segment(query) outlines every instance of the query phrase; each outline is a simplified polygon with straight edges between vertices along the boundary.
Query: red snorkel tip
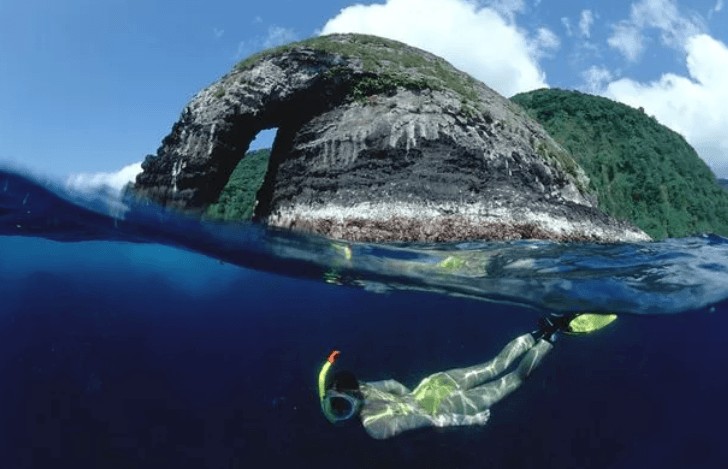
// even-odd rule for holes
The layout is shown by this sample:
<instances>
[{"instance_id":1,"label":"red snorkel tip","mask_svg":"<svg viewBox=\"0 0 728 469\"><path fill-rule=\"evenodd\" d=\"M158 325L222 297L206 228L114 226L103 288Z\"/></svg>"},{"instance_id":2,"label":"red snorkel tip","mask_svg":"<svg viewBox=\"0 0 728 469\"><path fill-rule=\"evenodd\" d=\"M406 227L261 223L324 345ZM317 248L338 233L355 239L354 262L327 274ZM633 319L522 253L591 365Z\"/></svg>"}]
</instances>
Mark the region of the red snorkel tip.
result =
<instances>
[{"instance_id":1,"label":"red snorkel tip","mask_svg":"<svg viewBox=\"0 0 728 469\"><path fill-rule=\"evenodd\" d=\"M336 360L340 354L340 351L336 350L335 350L331 352L327 359L327 361L333 365Z\"/></svg>"}]
</instances>

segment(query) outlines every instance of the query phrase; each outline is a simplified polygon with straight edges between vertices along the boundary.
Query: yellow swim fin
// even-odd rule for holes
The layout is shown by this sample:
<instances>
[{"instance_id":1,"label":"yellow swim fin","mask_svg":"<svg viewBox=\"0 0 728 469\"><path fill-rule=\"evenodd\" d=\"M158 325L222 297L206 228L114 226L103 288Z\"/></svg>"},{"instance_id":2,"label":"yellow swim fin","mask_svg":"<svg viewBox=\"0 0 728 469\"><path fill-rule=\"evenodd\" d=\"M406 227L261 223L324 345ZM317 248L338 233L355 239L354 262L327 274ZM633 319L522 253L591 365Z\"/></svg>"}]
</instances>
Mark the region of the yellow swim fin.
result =
<instances>
[{"instance_id":1,"label":"yellow swim fin","mask_svg":"<svg viewBox=\"0 0 728 469\"><path fill-rule=\"evenodd\" d=\"M605 314L583 313L575 316L568 324L566 331L567 333L578 334L587 334L601 329L609 325L617 319L617 314Z\"/></svg>"}]
</instances>

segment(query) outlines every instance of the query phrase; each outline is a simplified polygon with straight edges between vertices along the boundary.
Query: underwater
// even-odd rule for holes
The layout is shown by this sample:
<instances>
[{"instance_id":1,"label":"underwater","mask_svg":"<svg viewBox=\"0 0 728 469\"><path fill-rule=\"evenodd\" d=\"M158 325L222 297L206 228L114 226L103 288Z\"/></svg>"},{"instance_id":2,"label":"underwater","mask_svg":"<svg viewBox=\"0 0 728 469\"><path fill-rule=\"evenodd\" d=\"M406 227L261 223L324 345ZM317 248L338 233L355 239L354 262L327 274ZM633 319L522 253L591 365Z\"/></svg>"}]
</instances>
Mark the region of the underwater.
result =
<instances>
[{"instance_id":1,"label":"underwater","mask_svg":"<svg viewBox=\"0 0 728 469\"><path fill-rule=\"evenodd\" d=\"M343 242L263 228L257 225L198 222L150 205L138 205L107 191L73 191L59 184L9 169L0 170L0 414L0 467L7 468L233 468L252 467L641 468L722 467L728 458L724 430L728 415L728 355L724 350L728 316L728 239L712 235L637 244L574 244L534 241L380 245ZM382 441L369 438L359 422L333 425L322 415L316 388L318 372L333 348L342 351L336 366L353 371L363 380L395 379L410 387L431 373L486 362L513 338L536 329L544 314L566 312L616 313L619 319L604 329L584 336L559 335L550 354L517 391L492 407L488 425L416 430Z\"/></svg>"}]
</instances>

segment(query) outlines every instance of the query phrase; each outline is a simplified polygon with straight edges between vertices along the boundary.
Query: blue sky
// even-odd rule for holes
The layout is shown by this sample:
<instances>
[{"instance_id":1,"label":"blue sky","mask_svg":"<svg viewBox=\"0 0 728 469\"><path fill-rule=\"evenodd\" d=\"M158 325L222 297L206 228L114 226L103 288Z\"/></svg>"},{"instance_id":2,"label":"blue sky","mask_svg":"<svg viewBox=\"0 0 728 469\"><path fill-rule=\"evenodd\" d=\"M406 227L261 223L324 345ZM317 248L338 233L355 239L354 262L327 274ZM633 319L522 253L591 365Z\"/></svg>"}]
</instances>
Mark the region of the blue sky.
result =
<instances>
[{"instance_id":1,"label":"blue sky","mask_svg":"<svg viewBox=\"0 0 728 469\"><path fill-rule=\"evenodd\" d=\"M543 86L576 89L601 94L645 110L684 135L720 177L728 177L728 55L728 20L724 0L613 0L608 2L561 0L381 0L377 2L268 0L264 1L190 0L163 1L141 0L0 0L0 160L61 180L83 172L78 181L111 181L108 176L154 152L187 102L197 91L215 81L238 61L261 49L328 32L364 32L386 36L435 52L507 96ZM131 167L121 177L130 178Z\"/></svg>"}]
</instances>

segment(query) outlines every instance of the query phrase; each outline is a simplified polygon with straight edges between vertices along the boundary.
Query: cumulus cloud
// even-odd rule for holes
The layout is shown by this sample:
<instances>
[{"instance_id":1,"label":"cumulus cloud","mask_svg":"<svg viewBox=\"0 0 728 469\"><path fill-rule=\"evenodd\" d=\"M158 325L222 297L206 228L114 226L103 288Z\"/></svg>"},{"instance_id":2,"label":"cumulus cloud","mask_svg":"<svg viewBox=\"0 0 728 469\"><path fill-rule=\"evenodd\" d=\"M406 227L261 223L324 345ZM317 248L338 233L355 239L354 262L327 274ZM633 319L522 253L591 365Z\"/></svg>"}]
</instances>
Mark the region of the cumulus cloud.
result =
<instances>
[{"instance_id":1,"label":"cumulus cloud","mask_svg":"<svg viewBox=\"0 0 728 469\"><path fill-rule=\"evenodd\" d=\"M545 75L538 63L539 54L547 47L548 41L545 35L532 37L520 29L503 13L496 10L493 3L483 7L469 0L387 0L385 4L356 5L345 8L335 17L329 20L322 29L321 34L342 33L361 33L377 35L401 41L442 56L457 67L471 74L507 97L517 93L547 86ZM499 9L509 5L512 11L524 2L500 2Z\"/></svg>"},{"instance_id":2,"label":"cumulus cloud","mask_svg":"<svg viewBox=\"0 0 728 469\"><path fill-rule=\"evenodd\" d=\"M72 189L82 191L91 191L103 188L109 188L120 192L123 187L129 182L133 182L138 174L142 172L141 162L137 162L126 166L120 170L112 173L82 173L69 176L66 182L67 186Z\"/></svg>"},{"instance_id":3,"label":"cumulus cloud","mask_svg":"<svg viewBox=\"0 0 728 469\"><path fill-rule=\"evenodd\" d=\"M580 15L579 28L581 33L583 37L589 38L591 33L591 27L594 22L594 15L591 10L583 10Z\"/></svg>"},{"instance_id":4,"label":"cumulus cloud","mask_svg":"<svg viewBox=\"0 0 728 469\"><path fill-rule=\"evenodd\" d=\"M724 177L728 176L728 97L728 89L725 85L725 78L728 74L728 47L723 43L705 34L699 34L689 38L685 43L686 61L689 77L670 73L665 74L658 80L647 83L641 83L634 80L625 78L610 83L603 92L607 96L635 107L643 107L647 113L655 116L662 123L683 135L718 176Z\"/></svg>"},{"instance_id":5,"label":"cumulus cloud","mask_svg":"<svg viewBox=\"0 0 728 469\"><path fill-rule=\"evenodd\" d=\"M664 45L681 51L689 38L701 33L706 29L703 21L698 15L680 10L675 0L639 0L631 5L629 18L614 25L612 34L608 40L608 44L619 51L630 61L637 61L644 50L645 34L646 30L656 30L659 34L660 42Z\"/></svg>"}]
</instances>

